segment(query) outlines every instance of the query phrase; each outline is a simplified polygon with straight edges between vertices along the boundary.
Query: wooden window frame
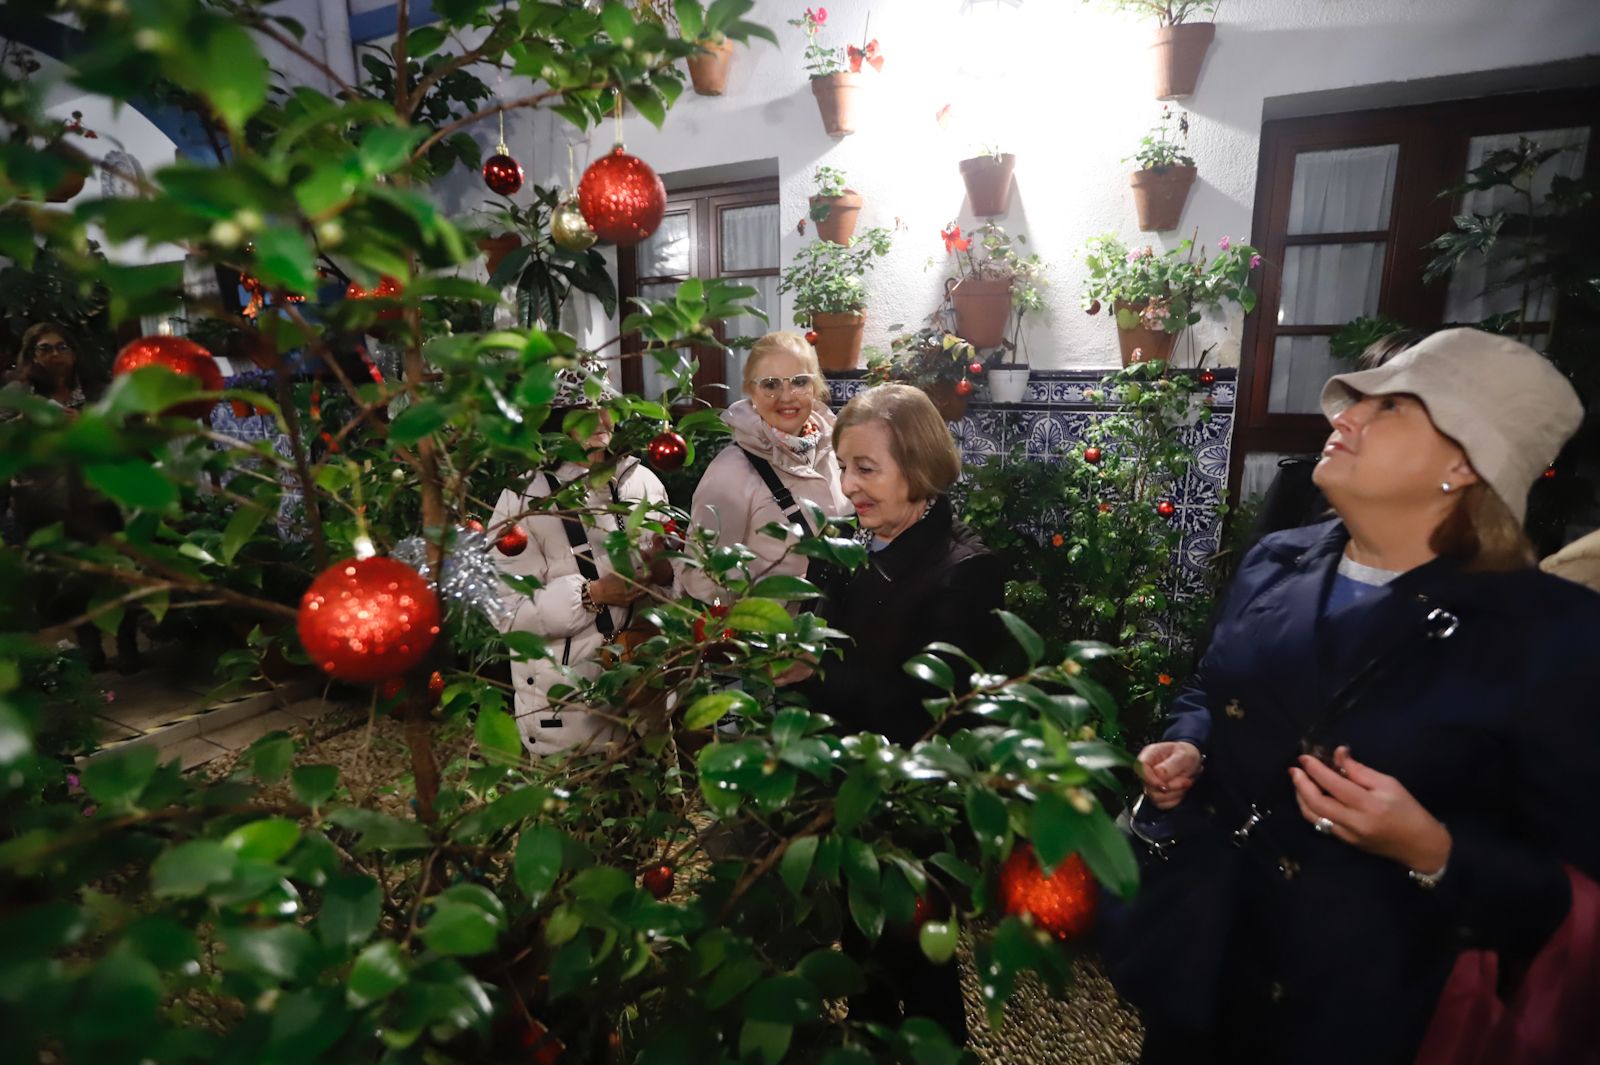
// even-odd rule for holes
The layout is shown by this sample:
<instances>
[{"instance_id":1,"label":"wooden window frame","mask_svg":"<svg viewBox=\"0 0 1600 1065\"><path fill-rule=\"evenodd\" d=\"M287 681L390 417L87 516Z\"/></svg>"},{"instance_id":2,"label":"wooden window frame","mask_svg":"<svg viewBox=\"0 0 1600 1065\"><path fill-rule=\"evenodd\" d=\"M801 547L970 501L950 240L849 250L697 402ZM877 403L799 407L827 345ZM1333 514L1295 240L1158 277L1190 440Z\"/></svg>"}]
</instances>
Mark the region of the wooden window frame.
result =
<instances>
[{"instance_id":1,"label":"wooden window frame","mask_svg":"<svg viewBox=\"0 0 1600 1065\"><path fill-rule=\"evenodd\" d=\"M1432 254L1426 245L1449 230L1462 200L1437 196L1438 190L1464 180L1471 138L1529 130L1591 127L1584 173L1600 174L1600 85L1581 88L1518 93L1418 105L1264 121L1262 128L1252 232L1264 261L1257 312L1245 319L1235 429L1230 462L1230 495L1237 499L1245 455L1258 452L1315 453L1327 431L1325 419L1315 414L1275 414L1269 412L1275 340L1278 336L1329 335L1329 322L1281 326L1277 323L1285 252L1292 246L1385 241L1385 253L1376 312L1425 330L1442 326L1448 289L1444 281L1424 285L1422 273ZM1387 230L1287 236L1296 158L1300 153L1386 145L1400 145Z\"/></svg>"},{"instance_id":2,"label":"wooden window frame","mask_svg":"<svg viewBox=\"0 0 1600 1065\"><path fill-rule=\"evenodd\" d=\"M620 249L618 254L619 296L626 315L627 301L639 295L641 284L681 282L689 277L734 279L780 275L782 266L752 270L722 271L721 219L723 212L733 208L780 204L777 177L765 177L734 182L674 190L668 193L666 213L689 213L692 274L640 277L636 247ZM694 378L695 392L716 406L726 406L730 395L737 395L739 383L722 381L723 350L705 345L693 350L700 363ZM644 384L644 369L640 358L628 357L623 359L622 384L625 391L642 395ZM621 347L625 356L636 356L642 347L636 334L624 335ZM719 341L726 342L725 323L717 322L712 330Z\"/></svg>"}]
</instances>

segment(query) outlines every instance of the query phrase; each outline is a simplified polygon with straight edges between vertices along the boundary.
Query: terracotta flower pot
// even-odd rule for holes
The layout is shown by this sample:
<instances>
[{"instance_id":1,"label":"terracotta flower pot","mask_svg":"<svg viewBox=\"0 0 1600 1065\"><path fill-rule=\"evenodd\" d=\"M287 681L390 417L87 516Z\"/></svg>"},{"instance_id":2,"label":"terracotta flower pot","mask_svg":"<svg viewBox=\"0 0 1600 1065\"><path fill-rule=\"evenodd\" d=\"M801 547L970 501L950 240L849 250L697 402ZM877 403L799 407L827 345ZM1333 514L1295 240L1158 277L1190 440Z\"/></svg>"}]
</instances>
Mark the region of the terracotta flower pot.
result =
<instances>
[{"instance_id":1,"label":"terracotta flower pot","mask_svg":"<svg viewBox=\"0 0 1600 1065\"><path fill-rule=\"evenodd\" d=\"M959 165L973 213L981 217L999 216L1008 213L1015 165L1015 155L1008 153L997 156L980 156L962 160Z\"/></svg>"},{"instance_id":2,"label":"terracotta flower pot","mask_svg":"<svg viewBox=\"0 0 1600 1065\"><path fill-rule=\"evenodd\" d=\"M701 53L686 59L694 91L699 95L720 96L725 92L733 45L733 41L725 36L720 43L701 42Z\"/></svg>"},{"instance_id":3,"label":"terracotta flower pot","mask_svg":"<svg viewBox=\"0 0 1600 1065\"><path fill-rule=\"evenodd\" d=\"M828 216L815 222L817 235L820 239L847 246L853 237L860 211L864 203L864 197L853 190L847 189L842 195L835 197L812 196L809 201L814 218L819 204L824 203L829 205Z\"/></svg>"},{"instance_id":4,"label":"terracotta flower pot","mask_svg":"<svg viewBox=\"0 0 1600 1065\"><path fill-rule=\"evenodd\" d=\"M1183 210L1197 174L1195 166L1171 166L1135 171L1129 178L1141 230L1152 232L1175 230L1179 227Z\"/></svg>"},{"instance_id":5,"label":"terracotta flower pot","mask_svg":"<svg viewBox=\"0 0 1600 1065\"><path fill-rule=\"evenodd\" d=\"M487 270L491 277L505 257L522 244L520 236L514 233L504 233L478 239L477 245L485 254Z\"/></svg>"},{"instance_id":6,"label":"terracotta flower pot","mask_svg":"<svg viewBox=\"0 0 1600 1065\"><path fill-rule=\"evenodd\" d=\"M63 141L44 147L43 152L55 157L67 168L66 172L44 196L47 203L63 203L75 196L83 189L86 179L94 164L89 155ZM29 199L25 194L20 199Z\"/></svg>"},{"instance_id":7,"label":"terracotta flower pot","mask_svg":"<svg viewBox=\"0 0 1600 1065\"><path fill-rule=\"evenodd\" d=\"M946 290L955 312L957 334L976 348L990 348L998 346L1003 342L1012 311L1012 279L966 278L958 281L947 281Z\"/></svg>"},{"instance_id":8,"label":"terracotta flower pot","mask_svg":"<svg viewBox=\"0 0 1600 1065\"><path fill-rule=\"evenodd\" d=\"M1215 23L1199 22L1158 28L1151 46L1155 77L1155 95L1157 100L1171 100L1188 98L1195 90L1204 60L1215 35Z\"/></svg>"},{"instance_id":9,"label":"terracotta flower pot","mask_svg":"<svg viewBox=\"0 0 1600 1065\"><path fill-rule=\"evenodd\" d=\"M1161 329L1150 329L1138 318L1140 307L1119 301L1115 305L1117 313L1118 337L1121 352L1122 366L1127 367L1142 361L1169 360L1178 335ZM1130 315L1140 323L1132 328L1124 328L1122 324Z\"/></svg>"},{"instance_id":10,"label":"terracotta flower pot","mask_svg":"<svg viewBox=\"0 0 1600 1065\"><path fill-rule=\"evenodd\" d=\"M966 416L969 404L969 397L961 395L956 391L956 381L935 381L923 387L923 391L927 394L942 418L948 422L958 422Z\"/></svg>"},{"instance_id":11,"label":"terracotta flower pot","mask_svg":"<svg viewBox=\"0 0 1600 1065\"><path fill-rule=\"evenodd\" d=\"M811 85L826 132L832 137L841 137L855 132L855 98L861 84L861 75L845 72L811 78Z\"/></svg>"},{"instance_id":12,"label":"terracotta flower pot","mask_svg":"<svg viewBox=\"0 0 1600 1065\"><path fill-rule=\"evenodd\" d=\"M812 316L811 329L817 334L814 345L822 370L835 372L855 369L859 366L863 339L865 314L841 314L819 313Z\"/></svg>"}]
</instances>

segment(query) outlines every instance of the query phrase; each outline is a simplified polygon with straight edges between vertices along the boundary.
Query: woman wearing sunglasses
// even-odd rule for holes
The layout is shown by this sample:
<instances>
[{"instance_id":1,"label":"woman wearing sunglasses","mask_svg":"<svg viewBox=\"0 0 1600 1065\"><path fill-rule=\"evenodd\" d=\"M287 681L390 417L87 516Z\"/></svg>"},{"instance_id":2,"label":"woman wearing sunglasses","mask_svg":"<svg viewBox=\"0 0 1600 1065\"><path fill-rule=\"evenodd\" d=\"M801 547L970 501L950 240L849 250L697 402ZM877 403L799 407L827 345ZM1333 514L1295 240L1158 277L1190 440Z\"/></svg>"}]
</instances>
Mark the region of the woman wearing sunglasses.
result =
<instances>
[{"instance_id":1,"label":"woman wearing sunglasses","mask_svg":"<svg viewBox=\"0 0 1600 1065\"><path fill-rule=\"evenodd\" d=\"M801 501L813 502L829 518L848 512L831 441L834 416L825 403L827 392L814 349L798 333L778 332L761 337L752 347L743 374L744 397L722 414L736 446L725 448L709 465L693 496L690 528L711 531L718 545L744 544L757 556L747 566L752 579L775 575L804 576L809 559L788 551L793 538L776 539L758 531L773 522L816 530ZM712 575L681 559L676 564L681 588L703 602L713 602L725 595Z\"/></svg>"}]
</instances>

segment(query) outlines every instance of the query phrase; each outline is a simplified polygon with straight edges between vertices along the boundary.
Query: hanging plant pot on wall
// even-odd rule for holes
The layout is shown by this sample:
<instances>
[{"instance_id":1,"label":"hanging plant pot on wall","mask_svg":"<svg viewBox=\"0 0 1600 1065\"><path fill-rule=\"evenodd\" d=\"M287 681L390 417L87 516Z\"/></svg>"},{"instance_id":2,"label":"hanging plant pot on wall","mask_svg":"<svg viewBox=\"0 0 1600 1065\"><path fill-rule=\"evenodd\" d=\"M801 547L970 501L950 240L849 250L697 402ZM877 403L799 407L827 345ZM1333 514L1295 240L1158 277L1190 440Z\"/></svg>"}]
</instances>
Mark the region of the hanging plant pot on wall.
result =
<instances>
[{"instance_id":1,"label":"hanging plant pot on wall","mask_svg":"<svg viewBox=\"0 0 1600 1065\"><path fill-rule=\"evenodd\" d=\"M1159 27L1151 47L1155 78L1155 95L1158 100L1182 99L1192 95L1195 90L1204 61L1215 35L1215 23L1198 22Z\"/></svg>"},{"instance_id":2,"label":"hanging plant pot on wall","mask_svg":"<svg viewBox=\"0 0 1600 1065\"><path fill-rule=\"evenodd\" d=\"M860 89L861 77L858 73L841 72L811 79L811 85L826 132L832 137L842 137L855 132L855 115L856 95Z\"/></svg>"},{"instance_id":3,"label":"hanging plant pot on wall","mask_svg":"<svg viewBox=\"0 0 1600 1065\"><path fill-rule=\"evenodd\" d=\"M1140 230L1150 232L1171 231L1179 227L1183 210L1197 174L1197 167L1176 165L1135 171L1130 177Z\"/></svg>"},{"instance_id":4,"label":"hanging plant pot on wall","mask_svg":"<svg viewBox=\"0 0 1600 1065\"><path fill-rule=\"evenodd\" d=\"M1169 360L1178 335L1159 328L1151 329L1144 323L1137 305L1118 301L1115 305L1115 320L1117 325L1122 364L1125 368L1141 361Z\"/></svg>"},{"instance_id":5,"label":"hanging plant pot on wall","mask_svg":"<svg viewBox=\"0 0 1600 1065\"><path fill-rule=\"evenodd\" d=\"M832 372L858 369L862 348L865 314L815 313L811 319L811 328L815 335L814 347L822 370Z\"/></svg>"},{"instance_id":6,"label":"hanging plant pot on wall","mask_svg":"<svg viewBox=\"0 0 1600 1065\"><path fill-rule=\"evenodd\" d=\"M693 88L697 94L707 96L721 96L725 93L733 46L733 41L725 36L718 44L707 41L700 42L701 52L686 59Z\"/></svg>"},{"instance_id":7,"label":"hanging plant pot on wall","mask_svg":"<svg viewBox=\"0 0 1600 1065\"><path fill-rule=\"evenodd\" d=\"M811 218L815 220L817 235L820 239L847 246L853 237L860 212L865 199L853 189L846 189L843 194L836 196L811 196L809 200Z\"/></svg>"},{"instance_id":8,"label":"hanging plant pot on wall","mask_svg":"<svg viewBox=\"0 0 1600 1065\"><path fill-rule=\"evenodd\" d=\"M980 217L991 217L1005 215L1009 209L1016 157L1010 153L995 155L983 155L963 160L959 164L973 214Z\"/></svg>"},{"instance_id":9,"label":"hanging plant pot on wall","mask_svg":"<svg viewBox=\"0 0 1600 1065\"><path fill-rule=\"evenodd\" d=\"M959 280L951 279L946 282L946 294L954 309L957 335L976 348L991 348L1001 345L1012 313L1013 279L968 277Z\"/></svg>"}]
</instances>

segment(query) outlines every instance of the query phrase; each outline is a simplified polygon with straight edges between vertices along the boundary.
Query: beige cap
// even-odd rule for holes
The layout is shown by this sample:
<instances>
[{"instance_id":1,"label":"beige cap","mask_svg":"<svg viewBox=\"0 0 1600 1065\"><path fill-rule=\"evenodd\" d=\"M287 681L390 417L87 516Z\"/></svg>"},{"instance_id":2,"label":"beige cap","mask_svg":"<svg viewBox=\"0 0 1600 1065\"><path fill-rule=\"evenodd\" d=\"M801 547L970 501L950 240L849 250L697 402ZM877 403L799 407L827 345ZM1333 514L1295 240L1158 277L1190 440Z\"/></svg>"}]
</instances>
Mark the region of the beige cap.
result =
<instances>
[{"instance_id":1,"label":"beige cap","mask_svg":"<svg viewBox=\"0 0 1600 1065\"><path fill-rule=\"evenodd\" d=\"M1379 368L1333 376L1320 394L1322 411L1331 419L1366 395L1409 394L1420 398L1437 430L1459 443L1473 467L1521 522L1525 517L1528 491L1578 428L1584 412L1575 390L1547 358L1518 341L1473 329L1457 328L1434 333Z\"/></svg>"}]
</instances>

